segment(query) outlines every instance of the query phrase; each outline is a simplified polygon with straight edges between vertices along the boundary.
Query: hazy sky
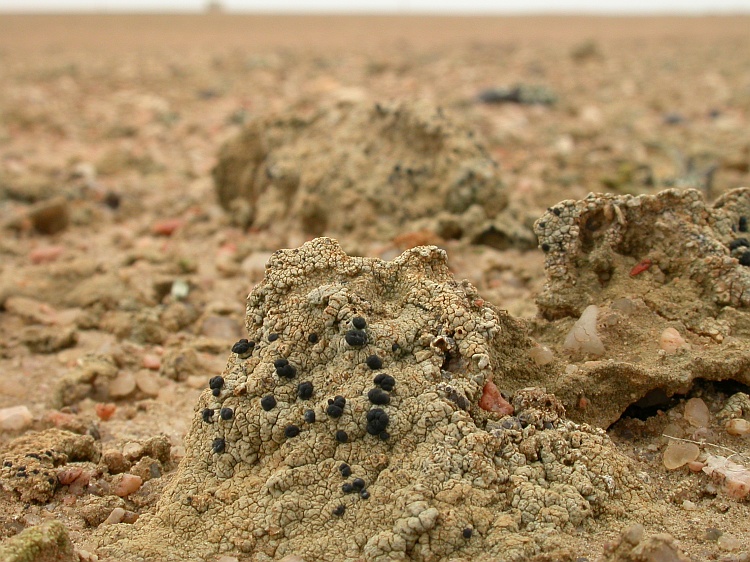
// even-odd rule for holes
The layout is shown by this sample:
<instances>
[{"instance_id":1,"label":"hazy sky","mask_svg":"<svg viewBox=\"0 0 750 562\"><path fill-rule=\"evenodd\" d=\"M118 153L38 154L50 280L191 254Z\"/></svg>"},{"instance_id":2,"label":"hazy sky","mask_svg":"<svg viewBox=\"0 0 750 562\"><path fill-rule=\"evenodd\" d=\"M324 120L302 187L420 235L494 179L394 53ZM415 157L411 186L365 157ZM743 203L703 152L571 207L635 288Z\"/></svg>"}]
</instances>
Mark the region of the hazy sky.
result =
<instances>
[{"instance_id":1,"label":"hazy sky","mask_svg":"<svg viewBox=\"0 0 750 562\"><path fill-rule=\"evenodd\" d=\"M223 0L222 4L230 11L277 11L282 12L297 11L391 12L510 13L550 11L554 12L637 13L699 13L750 12L750 0L544 0L348 0L277 0L271 1L249 0ZM70 10L103 11L138 11L148 10L199 11L206 5L206 0L0 0L0 11L65 11Z\"/></svg>"}]
</instances>

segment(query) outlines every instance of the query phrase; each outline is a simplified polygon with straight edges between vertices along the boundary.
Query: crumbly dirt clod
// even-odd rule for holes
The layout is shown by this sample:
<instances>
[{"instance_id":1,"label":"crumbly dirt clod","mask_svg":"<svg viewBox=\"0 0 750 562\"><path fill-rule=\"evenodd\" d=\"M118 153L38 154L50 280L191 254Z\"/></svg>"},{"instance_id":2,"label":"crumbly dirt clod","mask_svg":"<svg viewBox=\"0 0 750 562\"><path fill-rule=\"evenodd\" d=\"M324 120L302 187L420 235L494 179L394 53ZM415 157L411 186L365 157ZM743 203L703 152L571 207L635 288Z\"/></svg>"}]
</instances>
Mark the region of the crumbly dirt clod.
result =
<instances>
[{"instance_id":1,"label":"crumbly dirt clod","mask_svg":"<svg viewBox=\"0 0 750 562\"><path fill-rule=\"evenodd\" d=\"M566 420L561 402L540 388L522 388L513 393L514 415L501 417L478 406L486 380L534 380L554 374L551 367L539 367L525 357L534 344L524 333L524 325L481 299L470 284L456 282L448 271L445 252L435 247L415 247L391 262L347 256L333 239L318 238L297 249L277 251L270 259L264 281L249 294L246 314L247 338L256 343L247 359L232 352L221 379L215 377L201 397L186 442L186 455L154 514L142 516L133 527L117 525L102 530L100 554L119 560L196 560L227 553L242 560L278 559L294 553L306 560L509 560L528 560L542 553L570 556L576 543L574 529L594 529L600 518L646 516L645 503L651 493L630 462L618 454L604 431ZM375 386L390 394L388 404L371 404L367 393ZM308 400L298 397L298 383L311 381L314 393ZM383 361L375 370L366 360L374 354ZM277 402L265 409L260 400L272 394ZM315 411L315 422L305 422L305 410ZM348 463L351 474L343 478L341 464ZM347 432L347 442L335 439L340 430ZM219 413L223 407L233 410L226 420Z\"/></svg>"},{"instance_id":2,"label":"crumbly dirt clod","mask_svg":"<svg viewBox=\"0 0 750 562\"><path fill-rule=\"evenodd\" d=\"M41 525L27 529L0 545L0 560L7 562L79 562L79 557L75 552L66 528L60 521L50 520Z\"/></svg>"},{"instance_id":3,"label":"crumbly dirt clod","mask_svg":"<svg viewBox=\"0 0 750 562\"><path fill-rule=\"evenodd\" d=\"M563 357L574 360L557 378L550 380L546 387L563 401L571 418L608 428L632 405L643 408L667 407L669 396L688 393L696 379L731 380L750 385L750 268L742 263L750 258L746 231L750 209L750 188L740 188L728 192L712 204L707 204L698 190L669 189L653 195L630 195L592 194L580 201L565 200L551 208L534 224L540 246L546 253L546 285L537 300L543 319L536 320L536 336ZM597 357L565 353L562 343L577 317L590 304L598 306L597 329L604 345L604 354ZM686 341L678 348L665 348L660 337L668 327Z\"/></svg>"},{"instance_id":4,"label":"crumbly dirt clod","mask_svg":"<svg viewBox=\"0 0 750 562\"><path fill-rule=\"evenodd\" d=\"M428 231L443 239L463 239L502 248L518 245L529 246L531 232L499 215L507 204L507 195L500 179L498 167L471 131L438 108L426 103L384 104L343 102L309 115L298 112L256 120L220 151L218 163L213 172L218 197L223 207L232 212L235 221L282 233L290 229L300 230L309 236L329 235L349 239L359 248L371 241L389 241L403 233Z\"/></svg>"}]
</instances>

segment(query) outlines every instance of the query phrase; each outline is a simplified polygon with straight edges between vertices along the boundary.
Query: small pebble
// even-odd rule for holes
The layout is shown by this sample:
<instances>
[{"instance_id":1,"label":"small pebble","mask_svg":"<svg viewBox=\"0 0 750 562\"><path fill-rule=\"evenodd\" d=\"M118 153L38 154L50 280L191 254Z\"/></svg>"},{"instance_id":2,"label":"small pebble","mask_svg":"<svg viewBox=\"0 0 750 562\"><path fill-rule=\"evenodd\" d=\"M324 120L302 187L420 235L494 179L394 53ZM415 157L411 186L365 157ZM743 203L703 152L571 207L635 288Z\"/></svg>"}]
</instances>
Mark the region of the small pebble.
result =
<instances>
[{"instance_id":1,"label":"small pebble","mask_svg":"<svg viewBox=\"0 0 750 562\"><path fill-rule=\"evenodd\" d=\"M261 406L265 411L269 411L275 407L277 403L276 398L272 395L265 395L261 400Z\"/></svg>"},{"instance_id":2,"label":"small pebble","mask_svg":"<svg viewBox=\"0 0 750 562\"><path fill-rule=\"evenodd\" d=\"M123 521L125 515L126 509L119 507L115 507L104 522L104 524L117 524Z\"/></svg>"},{"instance_id":3,"label":"small pebble","mask_svg":"<svg viewBox=\"0 0 750 562\"><path fill-rule=\"evenodd\" d=\"M95 406L95 412L98 417L103 421L108 421L114 414L116 410L116 405L113 403L97 403Z\"/></svg>"},{"instance_id":4,"label":"small pebble","mask_svg":"<svg viewBox=\"0 0 750 562\"><path fill-rule=\"evenodd\" d=\"M284 433L287 438L291 438L295 437L299 435L300 431L299 427L295 425L289 425L285 428Z\"/></svg>"},{"instance_id":5,"label":"small pebble","mask_svg":"<svg viewBox=\"0 0 750 562\"><path fill-rule=\"evenodd\" d=\"M372 370L376 370L381 369L383 365L382 361L380 357L376 355L371 355L367 357L366 362L367 366Z\"/></svg>"},{"instance_id":6,"label":"small pebble","mask_svg":"<svg viewBox=\"0 0 750 562\"><path fill-rule=\"evenodd\" d=\"M117 475L113 481L114 482L113 493L120 497L125 497L137 491L143 485L143 480L138 476L125 473L126 474Z\"/></svg>"},{"instance_id":7,"label":"small pebble","mask_svg":"<svg viewBox=\"0 0 750 562\"><path fill-rule=\"evenodd\" d=\"M151 371L146 369L141 369L134 374L137 388L149 397L157 397L163 386L162 379Z\"/></svg>"},{"instance_id":8,"label":"small pebble","mask_svg":"<svg viewBox=\"0 0 750 562\"><path fill-rule=\"evenodd\" d=\"M312 397L313 393L313 386L312 382L306 381L299 384L297 390L298 395L300 399L306 400Z\"/></svg>"},{"instance_id":9,"label":"small pebble","mask_svg":"<svg viewBox=\"0 0 750 562\"><path fill-rule=\"evenodd\" d=\"M693 502L689 500L684 500L682 503L682 508L687 511L694 511L698 509L697 505Z\"/></svg>"},{"instance_id":10,"label":"small pebble","mask_svg":"<svg viewBox=\"0 0 750 562\"><path fill-rule=\"evenodd\" d=\"M343 430L337 430L335 434L335 439L340 443L347 443L349 439L347 433Z\"/></svg>"},{"instance_id":11,"label":"small pebble","mask_svg":"<svg viewBox=\"0 0 750 562\"><path fill-rule=\"evenodd\" d=\"M316 420L316 415L314 410L309 409L304 412L304 421L308 423L314 423Z\"/></svg>"},{"instance_id":12,"label":"small pebble","mask_svg":"<svg viewBox=\"0 0 750 562\"><path fill-rule=\"evenodd\" d=\"M695 461L698 457L700 453L700 449L696 444L692 443L674 440L670 440L664 452L663 459L664 466L669 470L673 470L683 466L690 461Z\"/></svg>"},{"instance_id":13,"label":"small pebble","mask_svg":"<svg viewBox=\"0 0 750 562\"><path fill-rule=\"evenodd\" d=\"M152 226L152 233L156 235L170 236L179 228L184 224L184 220L177 218L173 218L169 219L165 219L155 222Z\"/></svg>"},{"instance_id":14,"label":"small pebble","mask_svg":"<svg viewBox=\"0 0 750 562\"><path fill-rule=\"evenodd\" d=\"M743 542L737 537L729 533L724 533L718 538L717 543L718 547L722 550L727 551L736 551L740 550L743 546Z\"/></svg>"},{"instance_id":15,"label":"small pebble","mask_svg":"<svg viewBox=\"0 0 750 562\"><path fill-rule=\"evenodd\" d=\"M707 406L703 400L699 398L691 398L685 403L684 417L692 426L701 428L709 426L710 418L710 414Z\"/></svg>"},{"instance_id":16,"label":"small pebble","mask_svg":"<svg viewBox=\"0 0 750 562\"><path fill-rule=\"evenodd\" d=\"M234 413L232 409L227 407L225 407L220 409L220 417L224 420L231 420L233 417Z\"/></svg>"},{"instance_id":17,"label":"small pebble","mask_svg":"<svg viewBox=\"0 0 750 562\"><path fill-rule=\"evenodd\" d=\"M157 355L149 354L145 354L142 359L142 364L144 368L157 371L161 368L161 359Z\"/></svg>"},{"instance_id":18,"label":"small pebble","mask_svg":"<svg viewBox=\"0 0 750 562\"><path fill-rule=\"evenodd\" d=\"M725 426L725 431L731 435L741 436L750 434L750 422L742 418L738 418L736 419L732 419L727 422Z\"/></svg>"},{"instance_id":19,"label":"small pebble","mask_svg":"<svg viewBox=\"0 0 750 562\"><path fill-rule=\"evenodd\" d=\"M25 406L11 406L13 407L0 409L0 430L7 431L17 431L28 428L35 419L31 414L31 411Z\"/></svg>"},{"instance_id":20,"label":"small pebble","mask_svg":"<svg viewBox=\"0 0 750 562\"><path fill-rule=\"evenodd\" d=\"M352 323L353 327L359 330L363 330L366 328L367 324L366 320L362 317L360 316L356 316L352 321Z\"/></svg>"},{"instance_id":21,"label":"small pebble","mask_svg":"<svg viewBox=\"0 0 750 562\"><path fill-rule=\"evenodd\" d=\"M109 396L112 398L123 398L133 393L136 388L136 381L133 373L126 371L120 371L113 380L109 383L108 390Z\"/></svg>"}]
</instances>

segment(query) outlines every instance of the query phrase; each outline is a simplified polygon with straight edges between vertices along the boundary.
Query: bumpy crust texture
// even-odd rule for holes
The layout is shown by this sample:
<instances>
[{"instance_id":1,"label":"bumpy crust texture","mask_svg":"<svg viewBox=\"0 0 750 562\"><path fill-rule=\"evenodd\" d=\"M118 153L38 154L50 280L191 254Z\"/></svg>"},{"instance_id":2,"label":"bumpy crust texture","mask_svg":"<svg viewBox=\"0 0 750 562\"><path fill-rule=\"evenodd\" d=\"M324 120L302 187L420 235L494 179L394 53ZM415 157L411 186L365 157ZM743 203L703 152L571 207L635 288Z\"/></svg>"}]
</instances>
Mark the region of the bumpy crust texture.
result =
<instances>
[{"instance_id":1,"label":"bumpy crust texture","mask_svg":"<svg viewBox=\"0 0 750 562\"><path fill-rule=\"evenodd\" d=\"M221 381L215 379L200 399L186 444L187 453L154 515L144 516L127 529L107 529L101 554L118 560L196 560L226 552L245 560L269 560L295 554L306 560L524 560L561 547L568 532L590 525L600 516L634 514L648 493L627 460L618 454L603 431L566 420L561 402L538 387L513 392L514 415L501 417L478 406L486 380L534 381L553 373L527 359L533 343L525 334L523 325L481 299L470 284L456 282L449 273L444 252L436 247L415 247L391 262L345 255L334 240L319 237L297 249L279 251L269 260L265 279L248 297L246 324L250 345L235 347ZM302 382L312 383L312 396L299 397Z\"/></svg>"}]
</instances>

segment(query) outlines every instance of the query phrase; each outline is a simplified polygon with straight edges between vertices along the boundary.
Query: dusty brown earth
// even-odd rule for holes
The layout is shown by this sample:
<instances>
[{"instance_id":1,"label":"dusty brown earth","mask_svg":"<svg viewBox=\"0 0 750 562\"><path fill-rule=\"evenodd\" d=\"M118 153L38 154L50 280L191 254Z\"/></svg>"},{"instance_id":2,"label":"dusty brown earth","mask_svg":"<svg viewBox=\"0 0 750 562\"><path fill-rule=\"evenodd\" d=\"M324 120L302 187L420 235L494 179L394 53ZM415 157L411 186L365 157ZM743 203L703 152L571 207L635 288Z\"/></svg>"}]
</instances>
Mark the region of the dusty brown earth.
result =
<instances>
[{"instance_id":1,"label":"dusty brown earth","mask_svg":"<svg viewBox=\"0 0 750 562\"><path fill-rule=\"evenodd\" d=\"M429 103L473 133L497 164L509 216L528 232L545 211L563 200L583 200L589 192L652 195L666 188L697 189L709 203L735 187L750 186L750 18L457 18L181 16L1 16L0 25L0 409L25 406L29 411L0 421L0 540L52 519L63 521L82 560L97 556L97 533L103 525L126 526L152 510L185 453L184 439L209 378L223 371L232 344L243 337L246 294L263 278L265 262L276 249L297 247L311 237L304 227L244 224L220 205L211 176L221 146L255 119L309 115L338 104ZM656 355L662 330L633 276L606 286L606 311L614 329L604 332L605 354L596 358L566 353L562 340L587 299L575 294L576 305L553 312L547 291L541 317L534 298L543 292L545 252L522 245L492 245L411 225L390 239L339 239L347 252L390 259L407 247L428 243L445 248L454 277L469 279L484 300L530 322L529 333L550 347L568 379L585 387L587 375L606 376L608 359L691 370L690 381L644 403L642 380L632 408L605 429L619 451L656 493L654 515L646 521L646 534L670 533L689 560L747 560L750 556L750 509L746 495L734 498L700 469L707 455L731 456L739 465L750 466L748 435L729 435L723 426L729 397L747 390L747 328L726 302L694 307L691 318L667 318L692 347L671 360ZM628 548L615 546L626 523L611 515L568 531L571 543L549 559L588 560L619 556ZM555 94L556 103L482 103L479 92L517 84L540 86ZM662 460L670 439L662 433L700 443L698 464L667 471ZM569 392L563 400L572 420L604 420L593 394ZM705 425L684 417L689 398L702 398L711 413ZM725 353L735 362L718 376L699 374ZM654 267L643 274L652 287L662 284L671 272ZM717 230L718 241L727 245L744 231L738 218L735 230ZM276 555L236 552L224 560L272 560ZM645 257L634 252L614 260L618 268L631 268ZM656 306L666 318L681 293L673 291ZM750 405L739 403L731 417L749 417ZM686 301L702 302L691 286L685 285ZM586 279L590 292L596 292L596 276ZM665 247L659 240L632 248ZM640 225L643 238L651 235L648 224Z\"/></svg>"}]
</instances>

